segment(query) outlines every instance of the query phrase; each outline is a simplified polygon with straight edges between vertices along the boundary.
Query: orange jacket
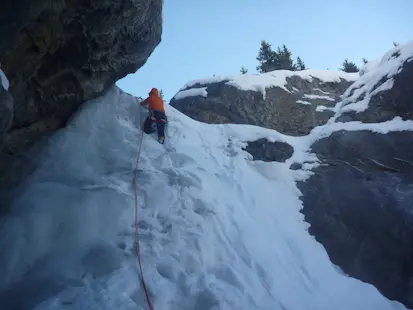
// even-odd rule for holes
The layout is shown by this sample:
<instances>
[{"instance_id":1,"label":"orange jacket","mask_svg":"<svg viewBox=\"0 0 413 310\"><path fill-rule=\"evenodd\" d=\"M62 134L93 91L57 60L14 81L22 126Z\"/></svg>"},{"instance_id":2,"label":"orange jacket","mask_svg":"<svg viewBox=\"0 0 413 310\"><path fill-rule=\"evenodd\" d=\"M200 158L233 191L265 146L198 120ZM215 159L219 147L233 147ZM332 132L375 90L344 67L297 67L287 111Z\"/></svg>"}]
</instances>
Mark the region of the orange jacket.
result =
<instances>
[{"instance_id":1,"label":"orange jacket","mask_svg":"<svg viewBox=\"0 0 413 310\"><path fill-rule=\"evenodd\" d=\"M164 104L163 100L162 99L159 95L158 89L153 87L149 94L149 97L142 102L140 104L144 106L149 105L149 110L152 111L160 111L164 113L165 113Z\"/></svg>"}]
</instances>

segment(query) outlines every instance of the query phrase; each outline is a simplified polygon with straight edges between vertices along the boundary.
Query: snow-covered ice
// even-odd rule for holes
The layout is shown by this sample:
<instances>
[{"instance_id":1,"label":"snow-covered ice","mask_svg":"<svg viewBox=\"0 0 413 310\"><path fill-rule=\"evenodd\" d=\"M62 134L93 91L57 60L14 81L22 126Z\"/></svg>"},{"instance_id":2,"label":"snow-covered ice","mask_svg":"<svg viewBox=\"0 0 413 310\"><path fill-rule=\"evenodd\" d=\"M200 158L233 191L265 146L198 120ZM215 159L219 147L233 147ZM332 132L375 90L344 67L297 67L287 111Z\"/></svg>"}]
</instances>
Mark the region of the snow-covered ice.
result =
<instances>
[{"instance_id":1,"label":"snow-covered ice","mask_svg":"<svg viewBox=\"0 0 413 310\"><path fill-rule=\"evenodd\" d=\"M410 123L397 119L382 125L354 123L336 124L317 128L307 137L293 137L250 125L209 125L192 120L170 106L166 106L169 122L166 145L162 146L151 136L144 136L138 182L139 196L139 224L144 274L155 309L283 309L296 310L315 309L376 310L405 309L401 304L387 300L371 285L343 275L330 261L325 250L307 231L308 227L300 211L302 204L296 182L310 176L312 166L317 164L317 158L308 152L311 142L340 129L364 129L382 132L412 128ZM0 244L11 252L13 259L7 262L9 273L2 283L20 280L31 265L33 271L26 276L24 288L15 288L16 302L34 306L36 310L115 309L124 310L147 309L138 273L135 245L134 200L132 183L134 165L139 142L142 116L133 97L113 88L103 97L89 102L72 120L68 128L56 133L49 147L40 157L43 161L41 168L29 178L13 207L14 212L6 224L13 236L8 244ZM294 156L285 163L268 163L250 160L251 156L242 150L245 143L262 137L275 141L286 141L294 147ZM307 162L304 170L288 170L292 161ZM40 305L34 295L45 299Z\"/></svg>"}]
</instances>

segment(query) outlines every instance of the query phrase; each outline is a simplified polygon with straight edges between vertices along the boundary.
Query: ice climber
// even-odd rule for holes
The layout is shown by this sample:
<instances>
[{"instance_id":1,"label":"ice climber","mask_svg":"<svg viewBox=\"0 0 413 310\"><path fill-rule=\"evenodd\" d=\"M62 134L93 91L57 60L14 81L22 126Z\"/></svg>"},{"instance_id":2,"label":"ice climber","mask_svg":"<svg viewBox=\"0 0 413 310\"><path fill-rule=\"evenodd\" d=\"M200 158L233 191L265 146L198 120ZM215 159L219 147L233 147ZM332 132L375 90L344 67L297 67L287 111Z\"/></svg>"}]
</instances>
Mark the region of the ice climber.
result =
<instances>
[{"instance_id":1,"label":"ice climber","mask_svg":"<svg viewBox=\"0 0 413 310\"><path fill-rule=\"evenodd\" d=\"M156 124L157 131L158 135L158 139L159 143L163 144L165 140L165 127L167 123L167 118L165 112L163 99L160 96L157 88L152 88L149 94L149 97L140 103L143 106L148 106L149 110L149 114L144 123L144 132L151 135L155 130L154 125Z\"/></svg>"}]
</instances>

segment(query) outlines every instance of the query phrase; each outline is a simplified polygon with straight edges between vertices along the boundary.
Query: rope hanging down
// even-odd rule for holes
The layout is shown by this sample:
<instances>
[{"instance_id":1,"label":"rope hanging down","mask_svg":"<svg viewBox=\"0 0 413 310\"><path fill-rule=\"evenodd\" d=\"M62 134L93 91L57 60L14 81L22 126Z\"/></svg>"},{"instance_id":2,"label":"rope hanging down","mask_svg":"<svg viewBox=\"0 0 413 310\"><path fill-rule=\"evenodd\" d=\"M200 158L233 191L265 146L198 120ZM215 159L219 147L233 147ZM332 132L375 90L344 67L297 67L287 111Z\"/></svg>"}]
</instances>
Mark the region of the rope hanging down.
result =
<instances>
[{"instance_id":1,"label":"rope hanging down","mask_svg":"<svg viewBox=\"0 0 413 310\"><path fill-rule=\"evenodd\" d=\"M141 139L137 155L135 170L134 180L134 184L135 206L135 228L136 242L137 254L139 265L142 285L146 296L146 300L149 308L150 310L154 310L153 309L149 296L148 290L145 282L143 273L142 269L142 265L141 261L139 237L138 218L138 210L139 206L138 203L137 184L138 168L139 166L140 156L142 145L144 135L143 128L141 128Z\"/></svg>"}]
</instances>

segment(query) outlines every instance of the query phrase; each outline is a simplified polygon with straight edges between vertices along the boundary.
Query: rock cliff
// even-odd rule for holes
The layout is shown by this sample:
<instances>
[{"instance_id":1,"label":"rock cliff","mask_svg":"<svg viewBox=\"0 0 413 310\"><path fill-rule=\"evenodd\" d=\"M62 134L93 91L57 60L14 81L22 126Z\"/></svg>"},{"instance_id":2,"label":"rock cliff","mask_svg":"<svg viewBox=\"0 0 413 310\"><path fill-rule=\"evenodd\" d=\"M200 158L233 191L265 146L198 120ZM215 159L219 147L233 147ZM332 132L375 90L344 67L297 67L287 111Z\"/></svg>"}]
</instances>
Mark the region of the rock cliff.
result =
<instances>
[{"instance_id":1,"label":"rock cliff","mask_svg":"<svg viewBox=\"0 0 413 310\"><path fill-rule=\"evenodd\" d=\"M162 32L162 0L89 1L5 0L0 11L0 64L10 82L9 94L0 89L0 144L3 148L0 158L0 174L4 182L11 183L9 178L4 181L4 175L10 175L10 166L13 162L13 170L19 169L19 164L27 155L27 150L40 138L65 125L66 121L81 103L100 95L119 79L139 69L146 61L160 41ZM14 105L11 104L10 95L14 98ZM10 112L13 111L13 117L10 122Z\"/></svg>"},{"instance_id":2,"label":"rock cliff","mask_svg":"<svg viewBox=\"0 0 413 310\"><path fill-rule=\"evenodd\" d=\"M276 130L282 133L292 135L306 135L316 126L325 124L334 113L330 110L340 98L343 93L357 77L357 75L325 70L308 70L292 72L285 70L280 70L258 75L247 75L201 80L188 83L171 100L170 104L187 115L197 120L209 123L231 123L256 125Z\"/></svg>"},{"instance_id":3,"label":"rock cliff","mask_svg":"<svg viewBox=\"0 0 413 310\"><path fill-rule=\"evenodd\" d=\"M384 295L391 299L399 300L409 307L413 307L413 230L413 125L410 125L410 131L398 131L377 133L369 130L334 132L331 136L317 141L311 148L322 164L315 169L313 177L299 185L303 193L304 213L307 221L311 224L310 231L326 248L332 261L338 265L348 274L375 285ZM397 120L413 120L413 44L392 50L386 54L376 69L364 75L347 90L337 112L337 122L359 121L376 125L386 126L386 121Z\"/></svg>"}]
</instances>

